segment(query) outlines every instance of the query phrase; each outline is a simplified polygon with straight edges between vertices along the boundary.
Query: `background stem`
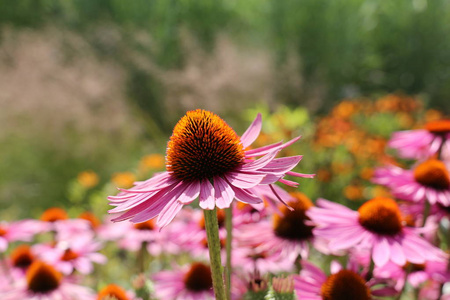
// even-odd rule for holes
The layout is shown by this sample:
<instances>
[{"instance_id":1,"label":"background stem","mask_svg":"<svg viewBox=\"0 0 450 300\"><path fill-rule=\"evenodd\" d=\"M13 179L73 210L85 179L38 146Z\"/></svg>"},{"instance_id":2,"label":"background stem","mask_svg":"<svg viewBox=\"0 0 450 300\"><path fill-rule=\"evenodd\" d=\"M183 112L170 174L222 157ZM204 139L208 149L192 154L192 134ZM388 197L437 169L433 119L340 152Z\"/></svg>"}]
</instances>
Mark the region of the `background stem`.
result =
<instances>
[{"instance_id":1,"label":"background stem","mask_svg":"<svg viewBox=\"0 0 450 300\"><path fill-rule=\"evenodd\" d=\"M225 271L226 289L226 295L228 300L232 299L231 298L231 280L232 266L231 262L232 256L232 207L230 206L229 208L225 209L225 225L227 234L226 237L226 267Z\"/></svg>"}]
</instances>

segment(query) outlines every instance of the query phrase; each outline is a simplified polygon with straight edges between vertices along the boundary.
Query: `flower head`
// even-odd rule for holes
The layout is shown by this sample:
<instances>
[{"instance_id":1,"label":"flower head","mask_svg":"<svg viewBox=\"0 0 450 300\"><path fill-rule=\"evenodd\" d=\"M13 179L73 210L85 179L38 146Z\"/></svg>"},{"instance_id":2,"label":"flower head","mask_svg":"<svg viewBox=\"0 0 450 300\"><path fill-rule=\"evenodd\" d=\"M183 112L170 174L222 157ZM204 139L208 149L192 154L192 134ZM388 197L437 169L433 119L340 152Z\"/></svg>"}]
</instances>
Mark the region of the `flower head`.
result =
<instances>
[{"instance_id":1,"label":"flower head","mask_svg":"<svg viewBox=\"0 0 450 300\"><path fill-rule=\"evenodd\" d=\"M301 156L275 158L279 151L288 146L300 138L296 138L286 143L281 142L255 149L248 149L260 132L262 123L260 114L240 138L231 127L218 116L210 112L198 109L187 113L176 125L167 146L166 161L166 170L143 182L136 182L134 187L127 190L122 189L118 195L108 197L111 205L116 206L110 213L123 213L113 221L130 220L135 223L142 222L158 216L157 225L163 227L171 221L184 205L189 204L199 197L199 206L204 209L225 208L229 207L234 198L244 203L257 204L262 203L258 190L259 186L270 185L278 181L295 187L297 183L284 179L285 175L300 177L311 177L313 176L290 171L301 161ZM282 202L275 189L271 188L272 193Z\"/></svg>"},{"instance_id":2,"label":"flower head","mask_svg":"<svg viewBox=\"0 0 450 300\"><path fill-rule=\"evenodd\" d=\"M37 260L31 264L23 278L17 279L14 285L4 292L0 292L2 299L8 300L25 299L48 300L71 299L93 299L93 294L91 290L85 287L72 283L69 278L65 277L52 266Z\"/></svg>"},{"instance_id":3,"label":"flower head","mask_svg":"<svg viewBox=\"0 0 450 300\"><path fill-rule=\"evenodd\" d=\"M373 181L376 183L389 187L394 195L400 199L418 202L428 201L432 204L438 203L445 207L450 205L450 171L444 162L436 159L430 159L417 164L413 170L406 170L398 167L392 166L377 169Z\"/></svg>"},{"instance_id":4,"label":"flower head","mask_svg":"<svg viewBox=\"0 0 450 300\"><path fill-rule=\"evenodd\" d=\"M411 130L395 132L389 142L389 146L397 150L400 156L404 158L421 159L426 159L441 151L443 157L450 158L450 120L445 120L432 121L426 124L423 129Z\"/></svg>"},{"instance_id":5,"label":"flower head","mask_svg":"<svg viewBox=\"0 0 450 300\"><path fill-rule=\"evenodd\" d=\"M314 235L329 240L327 247L332 251L346 250L351 249L363 251L369 250L376 266L383 266L389 261L402 266L408 261L419 264L428 261L439 261L445 258L445 253L430 244L419 236L416 229L404 226L400 211L395 201L389 198L377 197L366 202L356 212L344 206L321 199L317 201L318 207L313 207L306 213L317 226L313 231Z\"/></svg>"},{"instance_id":6,"label":"flower head","mask_svg":"<svg viewBox=\"0 0 450 300\"><path fill-rule=\"evenodd\" d=\"M190 266L186 266L178 270L168 271L162 271L153 275L153 280L155 283L155 296L159 299L200 299L198 300L207 299L212 299L214 295L212 287L212 278L211 271L209 266L199 262L193 262Z\"/></svg>"}]
</instances>

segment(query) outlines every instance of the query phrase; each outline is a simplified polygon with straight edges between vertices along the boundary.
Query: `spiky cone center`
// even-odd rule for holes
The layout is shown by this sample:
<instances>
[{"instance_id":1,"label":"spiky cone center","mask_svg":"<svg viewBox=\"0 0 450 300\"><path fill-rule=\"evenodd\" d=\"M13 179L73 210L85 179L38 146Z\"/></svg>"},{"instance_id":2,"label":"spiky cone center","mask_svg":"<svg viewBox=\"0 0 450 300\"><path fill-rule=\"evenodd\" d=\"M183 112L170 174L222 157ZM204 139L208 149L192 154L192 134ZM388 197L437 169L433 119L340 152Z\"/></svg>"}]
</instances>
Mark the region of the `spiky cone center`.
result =
<instances>
[{"instance_id":1,"label":"spiky cone center","mask_svg":"<svg viewBox=\"0 0 450 300\"><path fill-rule=\"evenodd\" d=\"M137 223L133 225L135 229L140 230L144 230L151 231L155 229L155 221L152 219L141 223Z\"/></svg>"},{"instance_id":2,"label":"spiky cone center","mask_svg":"<svg viewBox=\"0 0 450 300\"><path fill-rule=\"evenodd\" d=\"M221 209L217 209L216 211L218 222L218 226L219 228L223 228L225 224L225 211ZM199 222L199 225L201 229L205 230L205 220L203 215Z\"/></svg>"},{"instance_id":3,"label":"spiky cone center","mask_svg":"<svg viewBox=\"0 0 450 300\"><path fill-rule=\"evenodd\" d=\"M287 206L280 206L279 208L282 214L274 214L273 219L273 228L275 235L281 238L290 240L299 241L307 240L313 236L312 229L313 231L313 226L306 225L305 222L310 219L306 216L306 211L314 205L307 196L299 192L290 194L297 200L289 201L287 204L295 210L290 211Z\"/></svg>"},{"instance_id":4,"label":"spiky cone center","mask_svg":"<svg viewBox=\"0 0 450 300\"><path fill-rule=\"evenodd\" d=\"M323 300L368 300L372 299L370 291L366 284L366 282L361 276L354 272L349 270L341 270L339 272L329 276L321 288L321 295Z\"/></svg>"},{"instance_id":5,"label":"spiky cone center","mask_svg":"<svg viewBox=\"0 0 450 300\"><path fill-rule=\"evenodd\" d=\"M436 189L448 189L450 186L450 178L449 173L445 165L442 161L435 159L430 159L418 165L414 170L414 179L419 183L426 186Z\"/></svg>"},{"instance_id":6,"label":"spiky cone center","mask_svg":"<svg viewBox=\"0 0 450 300\"><path fill-rule=\"evenodd\" d=\"M10 255L12 265L15 267L23 269L27 269L33 262L35 260L35 256L32 254L31 249L29 245L20 245L14 249Z\"/></svg>"},{"instance_id":7,"label":"spiky cone center","mask_svg":"<svg viewBox=\"0 0 450 300\"><path fill-rule=\"evenodd\" d=\"M60 208L54 207L55 208L50 208L43 212L43 213L40 218L41 221L49 222L53 222L61 220L65 220L68 219L68 215L66 211Z\"/></svg>"},{"instance_id":8,"label":"spiky cone center","mask_svg":"<svg viewBox=\"0 0 450 300\"><path fill-rule=\"evenodd\" d=\"M426 266L425 264L416 264L408 262L406 262L406 263L402 268L403 270L408 271L412 273L412 272L423 271L425 270Z\"/></svg>"},{"instance_id":9,"label":"spiky cone center","mask_svg":"<svg viewBox=\"0 0 450 300\"><path fill-rule=\"evenodd\" d=\"M183 279L185 286L188 290L197 292L211 290L213 286L211 270L209 266L199 262L195 262L197 263L193 263L187 273L185 274Z\"/></svg>"},{"instance_id":10,"label":"spiky cone center","mask_svg":"<svg viewBox=\"0 0 450 300\"><path fill-rule=\"evenodd\" d=\"M69 248L67 248L64 252L61 258L62 261L70 261L75 259L79 257L79 254L75 252Z\"/></svg>"},{"instance_id":11,"label":"spiky cone center","mask_svg":"<svg viewBox=\"0 0 450 300\"><path fill-rule=\"evenodd\" d=\"M122 288L119 286L115 284L110 284L105 287L98 293L97 300L113 300L111 299L118 300L129 300L130 298L126 295L126 291Z\"/></svg>"},{"instance_id":12,"label":"spiky cone center","mask_svg":"<svg viewBox=\"0 0 450 300\"><path fill-rule=\"evenodd\" d=\"M187 181L209 180L216 176L221 176L234 169L241 164L244 158L244 149L239 137L236 133L227 123L214 113L207 111L198 109L193 111L188 111L184 117L182 117L175 127L168 143L166 157L166 168L174 177L180 180Z\"/></svg>"},{"instance_id":13,"label":"spiky cone center","mask_svg":"<svg viewBox=\"0 0 450 300\"><path fill-rule=\"evenodd\" d=\"M392 199L383 197L376 197L366 202L358 209L359 215L359 222L363 227L372 232L383 235L395 235L401 232L403 227L402 222L403 219L397 203Z\"/></svg>"},{"instance_id":14,"label":"spiky cone center","mask_svg":"<svg viewBox=\"0 0 450 300\"><path fill-rule=\"evenodd\" d=\"M429 131L430 133L439 134L443 134L450 133L450 120L446 119L442 120L440 120L428 122L429 123L425 124L425 129Z\"/></svg>"},{"instance_id":15,"label":"spiky cone center","mask_svg":"<svg viewBox=\"0 0 450 300\"><path fill-rule=\"evenodd\" d=\"M84 220L88 221L91 227L91 228L95 229L99 227L101 224L100 220L92 213L87 211L82 213L79 216L79 218Z\"/></svg>"},{"instance_id":16,"label":"spiky cone center","mask_svg":"<svg viewBox=\"0 0 450 300\"><path fill-rule=\"evenodd\" d=\"M26 275L27 285L29 290L35 293L40 293L44 294L52 291L58 288L61 282L62 278L62 274L60 273L53 267L40 261L34 261L28 269Z\"/></svg>"}]
</instances>

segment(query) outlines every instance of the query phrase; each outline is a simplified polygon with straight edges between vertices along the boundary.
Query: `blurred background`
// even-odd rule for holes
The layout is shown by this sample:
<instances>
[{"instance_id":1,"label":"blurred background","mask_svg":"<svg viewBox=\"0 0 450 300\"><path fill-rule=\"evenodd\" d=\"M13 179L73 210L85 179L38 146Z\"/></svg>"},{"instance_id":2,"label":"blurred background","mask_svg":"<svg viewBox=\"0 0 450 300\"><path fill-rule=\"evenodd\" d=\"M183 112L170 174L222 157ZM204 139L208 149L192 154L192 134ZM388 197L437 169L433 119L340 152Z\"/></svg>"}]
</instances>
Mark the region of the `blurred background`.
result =
<instances>
[{"instance_id":1,"label":"blurred background","mask_svg":"<svg viewBox=\"0 0 450 300\"><path fill-rule=\"evenodd\" d=\"M35 216L50 206L72 206L76 209L96 201L107 207L104 186L128 186L131 182L163 169L165 146L174 124L188 109L203 108L219 113L240 135L260 110L264 113L264 133L259 142L265 143L302 134L304 138L293 152L305 154L298 171L317 174L317 180L302 183L301 189L314 199L319 196L345 201L364 199L381 192L369 186L372 167L390 160L384 153L386 142L393 130L409 129L450 113L450 0L333 0L248 0L244 1L222 0L65 0L0 0L0 206L4 219Z\"/></svg>"}]
</instances>

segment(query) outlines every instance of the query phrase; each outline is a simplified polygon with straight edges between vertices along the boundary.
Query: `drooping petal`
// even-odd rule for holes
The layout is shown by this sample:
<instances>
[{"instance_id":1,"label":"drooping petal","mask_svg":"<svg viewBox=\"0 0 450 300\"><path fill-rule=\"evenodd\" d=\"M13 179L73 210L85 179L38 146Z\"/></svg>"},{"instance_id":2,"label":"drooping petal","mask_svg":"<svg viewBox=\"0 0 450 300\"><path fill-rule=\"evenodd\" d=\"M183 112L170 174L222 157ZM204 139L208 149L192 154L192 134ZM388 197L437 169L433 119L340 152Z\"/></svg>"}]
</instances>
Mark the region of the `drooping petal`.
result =
<instances>
[{"instance_id":1,"label":"drooping petal","mask_svg":"<svg viewBox=\"0 0 450 300\"><path fill-rule=\"evenodd\" d=\"M232 185L238 188L241 188L246 189L251 188L259 184L263 179L265 175L261 174L252 174L240 172L231 172L225 175L225 176L228 182Z\"/></svg>"},{"instance_id":2,"label":"drooping petal","mask_svg":"<svg viewBox=\"0 0 450 300\"><path fill-rule=\"evenodd\" d=\"M213 186L210 182L209 180L205 180L201 183L200 188L200 194L199 205L202 209L206 209L210 210L214 209L215 205L215 200L214 195L215 197L215 191Z\"/></svg>"},{"instance_id":3,"label":"drooping petal","mask_svg":"<svg viewBox=\"0 0 450 300\"><path fill-rule=\"evenodd\" d=\"M195 181L191 183L190 183L184 191L183 191L178 199L179 202L183 204L188 204L190 203L198 197L200 193L200 185L201 185L199 181Z\"/></svg>"},{"instance_id":4,"label":"drooping petal","mask_svg":"<svg viewBox=\"0 0 450 300\"><path fill-rule=\"evenodd\" d=\"M221 209L228 208L230 205L235 195L235 194L231 186L224 180L219 177L215 177L214 180L214 184L216 203L217 207Z\"/></svg>"}]
</instances>

